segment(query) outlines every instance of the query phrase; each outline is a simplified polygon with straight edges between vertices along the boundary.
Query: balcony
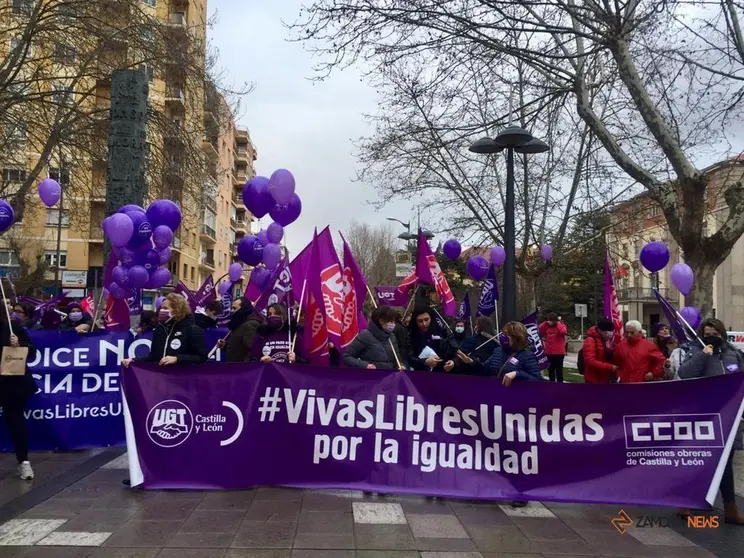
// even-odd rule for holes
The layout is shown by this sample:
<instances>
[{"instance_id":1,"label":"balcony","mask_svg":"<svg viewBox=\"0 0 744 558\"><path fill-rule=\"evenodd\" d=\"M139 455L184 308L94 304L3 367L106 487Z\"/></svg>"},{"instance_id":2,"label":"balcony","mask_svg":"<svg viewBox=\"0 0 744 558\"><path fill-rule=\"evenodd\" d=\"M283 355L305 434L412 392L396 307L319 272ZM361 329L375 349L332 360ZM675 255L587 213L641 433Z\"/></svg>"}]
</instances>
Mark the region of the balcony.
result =
<instances>
[{"instance_id":1,"label":"balcony","mask_svg":"<svg viewBox=\"0 0 744 558\"><path fill-rule=\"evenodd\" d=\"M242 194L242 186L240 191L236 190L233 194L232 198L232 202L238 206L238 208L243 208L244 206L244 202Z\"/></svg>"},{"instance_id":2,"label":"balcony","mask_svg":"<svg viewBox=\"0 0 744 558\"><path fill-rule=\"evenodd\" d=\"M234 169L232 174L233 180L233 185L241 188L245 185L248 179L245 171L239 171L236 169Z\"/></svg>"},{"instance_id":3,"label":"balcony","mask_svg":"<svg viewBox=\"0 0 744 558\"><path fill-rule=\"evenodd\" d=\"M203 269L212 272L215 270L215 264L213 255L201 254L199 265L200 269Z\"/></svg>"},{"instance_id":4,"label":"balcony","mask_svg":"<svg viewBox=\"0 0 744 558\"><path fill-rule=\"evenodd\" d=\"M249 133L247 129L237 128L235 132L235 138L237 143L241 145L245 145L249 143L250 139L249 138Z\"/></svg>"},{"instance_id":5,"label":"balcony","mask_svg":"<svg viewBox=\"0 0 744 558\"><path fill-rule=\"evenodd\" d=\"M92 186L90 197L93 202L106 202L106 186L105 182L102 183L97 183Z\"/></svg>"},{"instance_id":6,"label":"balcony","mask_svg":"<svg viewBox=\"0 0 744 558\"><path fill-rule=\"evenodd\" d=\"M181 247L181 242L180 237L174 235L172 243L172 249L180 251Z\"/></svg>"},{"instance_id":7,"label":"balcony","mask_svg":"<svg viewBox=\"0 0 744 558\"><path fill-rule=\"evenodd\" d=\"M210 209L214 212L216 213L217 209L217 205L216 200L215 198L210 196L205 194L204 196L203 194L203 199L205 207Z\"/></svg>"},{"instance_id":8,"label":"balcony","mask_svg":"<svg viewBox=\"0 0 744 558\"><path fill-rule=\"evenodd\" d=\"M187 18L185 13L170 13L169 16L168 21L171 26L181 28L186 28L188 24L187 22Z\"/></svg>"},{"instance_id":9,"label":"balcony","mask_svg":"<svg viewBox=\"0 0 744 558\"><path fill-rule=\"evenodd\" d=\"M104 239L103 230L100 224L100 220L91 223L89 231L89 239L91 243L101 243L102 245Z\"/></svg>"},{"instance_id":10,"label":"balcony","mask_svg":"<svg viewBox=\"0 0 744 558\"><path fill-rule=\"evenodd\" d=\"M238 147L234 152L234 159L236 164L243 165L247 165L249 162L249 153L247 148L243 147Z\"/></svg>"},{"instance_id":11,"label":"balcony","mask_svg":"<svg viewBox=\"0 0 744 558\"><path fill-rule=\"evenodd\" d=\"M211 160L216 161L219 159L219 153L215 145L216 141L213 142L209 137L203 137L201 145L202 149L205 153Z\"/></svg>"},{"instance_id":12,"label":"balcony","mask_svg":"<svg viewBox=\"0 0 744 558\"><path fill-rule=\"evenodd\" d=\"M632 287L618 290L618 300L620 303L639 302L652 302L656 304L657 300L653 289L649 288ZM669 289L661 288L657 290L663 297L668 298L669 294Z\"/></svg>"},{"instance_id":13,"label":"balcony","mask_svg":"<svg viewBox=\"0 0 744 558\"><path fill-rule=\"evenodd\" d=\"M202 224L200 231L200 238L208 243L215 244L216 242L216 232L213 228L206 224Z\"/></svg>"},{"instance_id":14,"label":"balcony","mask_svg":"<svg viewBox=\"0 0 744 558\"><path fill-rule=\"evenodd\" d=\"M169 85L166 88L165 100L166 106L169 106L177 108L181 110L185 110L185 93L184 89L180 86Z\"/></svg>"}]
</instances>

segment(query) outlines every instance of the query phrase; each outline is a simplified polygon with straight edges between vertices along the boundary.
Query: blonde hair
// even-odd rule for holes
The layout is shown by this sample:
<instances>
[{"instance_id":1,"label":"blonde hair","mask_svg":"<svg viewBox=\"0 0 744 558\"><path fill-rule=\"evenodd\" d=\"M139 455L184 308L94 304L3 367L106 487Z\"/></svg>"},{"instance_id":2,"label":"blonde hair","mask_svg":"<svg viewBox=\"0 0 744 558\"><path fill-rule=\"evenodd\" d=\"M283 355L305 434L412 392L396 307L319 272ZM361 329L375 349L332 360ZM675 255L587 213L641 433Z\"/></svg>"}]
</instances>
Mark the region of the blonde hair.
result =
<instances>
[{"instance_id":1,"label":"blonde hair","mask_svg":"<svg viewBox=\"0 0 744 558\"><path fill-rule=\"evenodd\" d=\"M169 302L173 318L177 321L181 320L191 313L188 301L181 295L175 293L171 293L166 296L166 300Z\"/></svg>"},{"instance_id":2,"label":"blonde hair","mask_svg":"<svg viewBox=\"0 0 744 558\"><path fill-rule=\"evenodd\" d=\"M510 339L511 348L514 352L518 352L527 349L528 345L528 333L526 327L520 322L508 322L502 330L504 334L508 335Z\"/></svg>"}]
</instances>

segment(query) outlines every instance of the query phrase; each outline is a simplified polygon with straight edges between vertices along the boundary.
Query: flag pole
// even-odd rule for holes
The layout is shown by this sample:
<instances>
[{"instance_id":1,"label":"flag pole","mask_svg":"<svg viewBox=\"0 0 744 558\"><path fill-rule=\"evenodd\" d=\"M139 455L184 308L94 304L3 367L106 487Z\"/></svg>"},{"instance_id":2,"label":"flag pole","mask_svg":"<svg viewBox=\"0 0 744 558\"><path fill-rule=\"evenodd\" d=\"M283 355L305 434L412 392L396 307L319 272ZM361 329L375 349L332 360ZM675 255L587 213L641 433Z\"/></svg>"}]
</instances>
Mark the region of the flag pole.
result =
<instances>
[{"instance_id":1,"label":"flag pole","mask_svg":"<svg viewBox=\"0 0 744 558\"><path fill-rule=\"evenodd\" d=\"M397 353L391 337L388 340L392 351L399 369L400 371L403 367ZM369 287L369 285L365 285L367 292L371 299L371 301L375 309L379 307Z\"/></svg>"},{"instance_id":2,"label":"flag pole","mask_svg":"<svg viewBox=\"0 0 744 558\"><path fill-rule=\"evenodd\" d=\"M467 355L468 357L481 348L489 343L496 341L499 339L495 336L491 337L486 341L474 349L469 353Z\"/></svg>"},{"instance_id":3,"label":"flag pole","mask_svg":"<svg viewBox=\"0 0 744 558\"><path fill-rule=\"evenodd\" d=\"M496 332L498 333L500 330L499 318L498 313L498 301L496 298L494 301L495 314L495 318Z\"/></svg>"},{"instance_id":4,"label":"flag pole","mask_svg":"<svg viewBox=\"0 0 744 558\"><path fill-rule=\"evenodd\" d=\"M102 305L104 290L106 290L102 287L98 297L98 301L96 305L93 319L93 323L91 329L93 332L98 326L98 321L101 316Z\"/></svg>"},{"instance_id":5,"label":"flag pole","mask_svg":"<svg viewBox=\"0 0 744 558\"><path fill-rule=\"evenodd\" d=\"M227 341L227 340L232 332L233 331L228 331L226 335L217 342L209 353L208 356L208 360L212 358L212 357L218 349L219 341Z\"/></svg>"},{"instance_id":6,"label":"flag pole","mask_svg":"<svg viewBox=\"0 0 744 558\"><path fill-rule=\"evenodd\" d=\"M405 319L405 317L411 309L412 305L415 301L415 297L419 286L417 284L407 306L403 316Z\"/></svg>"},{"instance_id":7,"label":"flag pole","mask_svg":"<svg viewBox=\"0 0 744 558\"><path fill-rule=\"evenodd\" d=\"M433 307L430 308L437 314L437 315L444 324L451 334L453 333L452 329L442 315Z\"/></svg>"},{"instance_id":8,"label":"flag pole","mask_svg":"<svg viewBox=\"0 0 744 558\"><path fill-rule=\"evenodd\" d=\"M299 324L302 313L302 305L304 300L307 280L307 278L303 279L303 283L297 316L297 322L298 326L295 331L294 336L291 343L291 351L289 352L294 352L298 332L299 328Z\"/></svg>"}]
</instances>

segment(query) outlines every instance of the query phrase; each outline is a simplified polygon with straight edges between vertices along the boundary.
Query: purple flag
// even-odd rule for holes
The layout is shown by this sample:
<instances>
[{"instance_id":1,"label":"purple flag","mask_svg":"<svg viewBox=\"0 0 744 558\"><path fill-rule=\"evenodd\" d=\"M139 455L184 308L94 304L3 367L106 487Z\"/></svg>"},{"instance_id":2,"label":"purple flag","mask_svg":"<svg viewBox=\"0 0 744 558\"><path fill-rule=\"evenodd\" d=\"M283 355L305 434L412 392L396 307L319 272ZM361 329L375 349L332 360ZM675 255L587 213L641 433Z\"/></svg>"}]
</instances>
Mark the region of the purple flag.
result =
<instances>
[{"instance_id":1,"label":"purple flag","mask_svg":"<svg viewBox=\"0 0 744 558\"><path fill-rule=\"evenodd\" d=\"M472 314L470 302L469 293L466 292L457 313L456 318L459 319L467 319L471 318Z\"/></svg>"},{"instance_id":2,"label":"purple flag","mask_svg":"<svg viewBox=\"0 0 744 558\"><path fill-rule=\"evenodd\" d=\"M495 378L399 371L322 368L310 365L239 363L229 365L173 366L165 373L160 367L136 362L121 371L128 410L128 444L131 485L152 489L245 489L257 486L288 486L490 500L522 500L703 508L714 504L725 465L730 455L744 404L744 374L730 374L687 381L618 385L583 385L536 382L503 387ZM197 417L214 417L220 429L202 429ZM271 455L271 459L256 459L257 455Z\"/></svg>"},{"instance_id":3,"label":"purple flag","mask_svg":"<svg viewBox=\"0 0 744 558\"><path fill-rule=\"evenodd\" d=\"M217 319L218 327L226 327L232 310L232 305L234 297L235 285L231 284L228 290L225 294L221 296L222 310Z\"/></svg>"},{"instance_id":4,"label":"purple flag","mask_svg":"<svg viewBox=\"0 0 744 558\"><path fill-rule=\"evenodd\" d=\"M276 303L284 303L289 305L287 298L292 289L292 276L289 267L289 263L286 257L273 272L267 286L254 304L254 311L260 313L264 313L269 306Z\"/></svg>"},{"instance_id":5,"label":"purple flag","mask_svg":"<svg viewBox=\"0 0 744 558\"><path fill-rule=\"evenodd\" d=\"M103 313L104 323L106 329L114 331L126 331L131 328L130 309L126 299L116 299L109 294L106 301ZM118 258L112 253L109 258L104 273L104 285L110 285L112 281L112 271L118 264Z\"/></svg>"},{"instance_id":6,"label":"purple flag","mask_svg":"<svg viewBox=\"0 0 744 558\"><path fill-rule=\"evenodd\" d=\"M684 325L678 317L675 309L664 296L660 294L655 287L653 290L661 308L665 315L670 327L680 344L693 340L687 333Z\"/></svg>"},{"instance_id":7,"label":"purple flag","mask_svg":"<svg viewBox=\"0 0 744 558\"><path fill-rule=\"evenodd\" d=\"M324 296L321 269L321 253L319 240L320 236L316 232L311 246L310 255L306 272L307 276L305 297L301 304L305 316L303 330L303 344L311 364L328 365L329 348L328 346L330 337L328 329L327 307L324 303Z\"/></svg>"},{"instance_id":8,"label":"purple flag","mask_svg":"<svg viewBox=\"0 0 744 558\"><path fill-rule=\"evenodd\" d=\"M422 230L419 230L418 239L416 267L416 276L419 282L430 285L434 285L439 296L444 314L450 316L454 316L456 312L456 301L437 260L435 255L432 251Z\"/></svg>"},{"instance_id":9,"label":"purple flag","mask_svg":"<svg viewBox=\"0 0 744 558\"><path fill-rule=\"evenodd\" d=\"M363 304L368 291L367 281L345 238L341 235L344 248L343 289L343 322L341 334L342 347L348 346L356 337L359 331L366 328L367 324L363 309Z\"/></svg>"},{"instance_id":10,"label":"purple flag","mask_svg":"<svg viewBox=\"0 0 744 558\"><path fill-rule=\"evenodd\" d=\"M536 311L521 320L521 322L527 329L529 336L529 342L538 362L538 365L541 370L547 369L549 365L548 359L545 353L543 344L539 333L538 324L538 312Z\"/></svg>"},{"instance_id":11,"label":"purple flag","mask_svg":"<svg viewBox=\"0 0 744 558\"><path fill-rule=\"evenodd\" d=\"M477 316L490 316L496 312L496 304L499 298L497 277L496 276L496 267L491 264L488 277L484 283L480 299L477 308Z\"/></svg>"},{"instance_id":12,"label":"purple flag","mask_svg":"<svg viewBox=\"0 0 744 558\"><path fill-rule=\"evenodd\" d=\"M177 285L173 291L185 297L188 301L192 312L205 308L209 303L217 299L217 292L215 288L213 277L210 274L195 293L191 291L181 280Z\"/></svg>"},{"instance_id":13,"label":"purple flag","mask_svg":"<svg viewBox=\"0 0 744 558\"><path fill-rule=\"evenodd\" d=\"M138 316L142 314L143 307L142 294L141 289L133 289L131 296L127 298L127 302L129 307L130 316Z\"/></svg>"},{"instance_id":14,"label":"purple flag","mask_svg":"<svg viewBox=\"0 0 744 558\"><path fill-rule=\"evenodd\" d=\"M375 294L379 305L384 305L406 307L408 304L408 296L400 291L396 286L379 286L375 288Z\"/></svg>"}]
</instances>

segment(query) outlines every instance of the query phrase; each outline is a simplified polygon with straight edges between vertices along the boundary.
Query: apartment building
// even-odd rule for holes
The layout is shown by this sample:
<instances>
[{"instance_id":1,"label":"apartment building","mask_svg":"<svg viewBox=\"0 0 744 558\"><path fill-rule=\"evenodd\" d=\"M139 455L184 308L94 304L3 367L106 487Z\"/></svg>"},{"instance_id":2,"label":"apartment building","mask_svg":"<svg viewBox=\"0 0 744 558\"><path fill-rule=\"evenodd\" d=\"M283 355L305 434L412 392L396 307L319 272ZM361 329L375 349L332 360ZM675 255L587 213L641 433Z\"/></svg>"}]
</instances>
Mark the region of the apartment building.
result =
<instances>
[{"instance_id":1,"label":"apartment building","mask_svg":"<svg viewBox=\"0 0 744 558\"><path fill-rule=\"evenodd\" d=\"M684 306L684 296L671 284L670 273L673 265L684 261L683 253L670 234L660 207L644 193L614 207L611 212L611 224L606 233L606 241L615 264L615 278L619 301L626 320L639 320L646 328L665 319L652 290L655 287L678 308ZM716 271L713 288L714 314L733 330L744 330L744 239L739 239L729 256ZM724 193L728 185L741 181L744 177L744 157L735 157L717 163L703 170L709 175L707 197L707 217L704 224L707 236L716 232L728 215L728 208L724 200ZM669 247L671 258L666 268L657 274L649 274L640 263L640 253L644 245L651 241L662 241Z\"/></svg>"},{"instance_id":2,"label":"apartment building","mask_svg":"<svg viewBox=\"0 0 744 558\"><path fill-rule=\"evenodd\" d=\"M182 280L189 288L196 289L208 274L223 275L232 261L233 246L251 218L236 193L253 173L256 152L247 131L238 129L224 100L215 89L186 75L176 59L154 68L142 63L139 68L148 74L151 121L158 124L148 128L148 142L153 159L161 159L148 173L149 200L165 197L178 203L184 211L184 220L174 239L173 256L169 265L175 283ZM72 145L52 151L49 165L39 176L56 178L63 186L62 207L47 208L40 203L34 187L29 193L23 218L0 238L0 274L14 276L20 272L22 259L31 262L41 254L49 267L41 290L50 294L56 291L55 276L74 298L85 296L101 284L104 261L104 247L101 223L105 215L106 157L79 156ZM207 0L130 0L159 23L158 32L175 51L196 49L196 58L206 59ZM2 157L2 180L5 185L20 184L39 161L42 149L28 136L21 149ZM111 38L98 62L100 67L113 68L126 66L136 45L112 26ZM94 82L80 81L77 87L95 87L94 103L104 114L110 97L110 80L103 71ZM108 120L102 117L95 139L105 143L108 133ZM23 0L17 12L14 1L11 17L23 17L34 3ZM101 9L126 10L126 2L101 0ZM59 45L32 44L34 56L51 49L59 50ZM198 169L192 164L194 145L184 146L185 141L194 143L204 165ZM62 91L68 98L76 93L57 83L45 84L51 91ZM112 21L124 21L126 14L111 14ZM74 57L74 48L68 46L67 52ZM18 46L11 39L10 52Z\"/></svg>"}]
</instances>

